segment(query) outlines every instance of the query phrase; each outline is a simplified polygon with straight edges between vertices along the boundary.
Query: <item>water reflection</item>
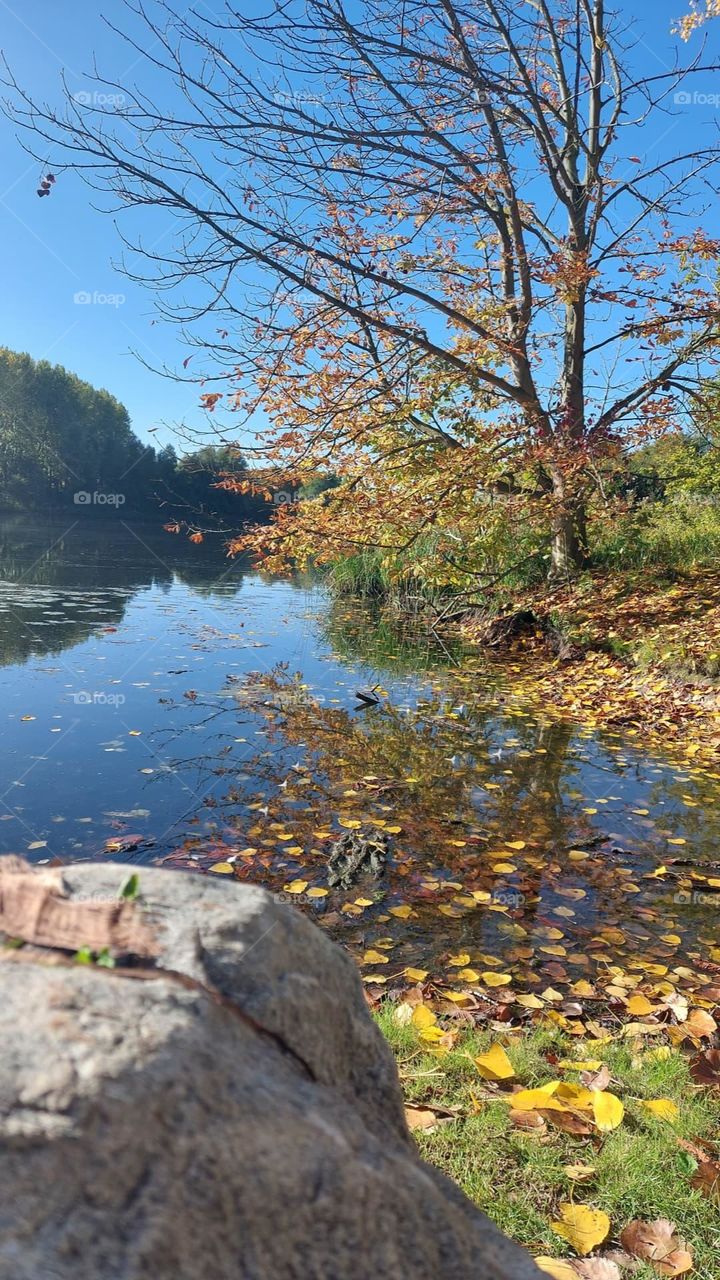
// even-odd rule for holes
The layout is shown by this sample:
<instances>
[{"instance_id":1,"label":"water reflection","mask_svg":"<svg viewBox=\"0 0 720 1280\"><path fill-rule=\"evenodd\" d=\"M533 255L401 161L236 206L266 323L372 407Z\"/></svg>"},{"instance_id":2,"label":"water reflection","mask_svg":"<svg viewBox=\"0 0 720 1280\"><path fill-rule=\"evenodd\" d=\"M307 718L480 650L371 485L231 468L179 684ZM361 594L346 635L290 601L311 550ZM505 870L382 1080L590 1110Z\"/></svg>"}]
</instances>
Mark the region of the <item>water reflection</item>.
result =
<instances>
[{"instance_id":1,"label":"water reflection","mask_svg":"<svg viewBox=\"0 0 720 1280\"><path fill-rule=\"evenodd\" d=\"M697 887L711 875L718 834L717 785L700 773L645 758L616 735L588 735L570 722L529 711L505 672L473 664L429 676L429 689L407 688L370 709L336 705L283 668L229 689L230 706L215 712L237 716L240 725L264 721L262 744L244 758L240 777L235 762L214 757L207 765L233 779L223 800L214 799L216 839L208 852L201 838L189 839L172 857L179 865L227 863L241 879L259 880L289 895L359 953L391 944L395 977L408 965L447 974L451 951L484 956L484 965L519 968L523 982L573 980L640 951L662 961L671 957L680 938L685 956L712 934L713 917L684 896L686 842ZM366 877L348 892L328 887L327 864L331 844L345 830L391 837L391 862L381 882Z\"/></svg>"},{"instance_id":2,"label":"water reflection","mask_svg":"<svg viewBox=\"0 0 720 1280\"><path fill-rule=\"evenodd\" d=\"M393 962L367 976L397 978L407 964L452 977L451 953L469 953L474 963L547 985L612 966L618 956L652 953L658 966L700 954L714 933L720 779L685 763L648 756L631 736L585 730L529 700L520 666L493 664L436 642L423 626L401 628L376 612L346 601L332 605L308 582L268 580L210 547L194 547L156 530L80 524L72 530L5 522L0 528L1 703L0 849L40 860L123 856L204 870L229 860L231 873L285 893L359 952L386 950ZM343 892L327 885L330 845L342 832L381 832L389 839L391 858L386 876ZM379 705L363 708L354 695L362 687L378 686Z\"/></svg>"},{"instance_id":3,"label":"water reflection","mask_svg":"<svg viewBox=\"0 0 720 1280\"><path fill-rule=\"evenodd\" d=\"M129 526L118 517L92 522L81 514L71 523L34 524L16 516L0 521L0 665L22 662L33 656L58 653L84 642L99 625L120 627L130 598L139 592L155 588L166 592L175 584L184 584L206 598L239 593L248 566L240 561L229 562L217 542L189 548L187 542L166 532L158 525Z\"/></svg>"}]
</instances>

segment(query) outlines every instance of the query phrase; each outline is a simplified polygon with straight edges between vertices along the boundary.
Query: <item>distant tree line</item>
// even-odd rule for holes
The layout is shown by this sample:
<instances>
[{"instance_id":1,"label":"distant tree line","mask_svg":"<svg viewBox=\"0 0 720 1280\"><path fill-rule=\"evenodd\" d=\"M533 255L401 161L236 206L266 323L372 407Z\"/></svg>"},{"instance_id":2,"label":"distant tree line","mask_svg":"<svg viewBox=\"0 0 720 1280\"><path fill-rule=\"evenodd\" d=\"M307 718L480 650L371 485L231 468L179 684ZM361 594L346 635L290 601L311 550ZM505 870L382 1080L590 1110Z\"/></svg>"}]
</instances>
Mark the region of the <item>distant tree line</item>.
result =
<instances>
[{"instance_id":1,"label":"distant tree line","mask_svg":"<svg viewBox=\"0 0 720 1280\"><path fill-rule=\"evenodd\" d=\"M273 502L261 493L230 493L216 487L220 475L247 472L246 460L232 446L208 446L181 458L171 445L158 450L141 442L133 432L126 408L106 391L97 389L61 367L0 347L0 511L49 511L75 506L91 507L95 514L121 509L126 515L151 519L191 519L197 527L234 529L246 522L265 522L273 509Z\"/></svg>"}]
</instances>

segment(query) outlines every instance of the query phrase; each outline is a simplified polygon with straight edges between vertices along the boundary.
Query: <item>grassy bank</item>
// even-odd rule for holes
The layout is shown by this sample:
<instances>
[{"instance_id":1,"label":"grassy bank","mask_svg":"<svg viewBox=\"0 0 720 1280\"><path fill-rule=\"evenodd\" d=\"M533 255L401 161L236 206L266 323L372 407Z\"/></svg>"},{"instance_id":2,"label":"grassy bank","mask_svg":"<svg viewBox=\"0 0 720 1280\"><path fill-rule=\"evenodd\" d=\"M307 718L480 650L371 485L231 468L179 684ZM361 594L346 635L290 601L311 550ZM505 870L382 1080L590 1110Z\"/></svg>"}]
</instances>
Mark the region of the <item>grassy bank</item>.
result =
<instances>
[{"instance_id":1,"label":"grassy bank","mask_svg":"<svg viewBox=\"0 0 720 1280\"><path fill-rule=\"evenodd\" d=\"M516 1033L453 1032L449 1022L447 1043L427 1043L413 1005L388 1003L375 1015L396 1056L411 1125L423 1157L447 1173L501 1229L543 1261L549 1274L569 1280L578 1275L607 1280L687 1274L702 1280L717 1280L720 1251L720 1189L716 1142L720 1123L720 1095L716 1084L699 1085L693 1059L661 1037L633 1033L589 1039L569 1036L550 1024ZM685 1245L676 1244L665 1265L682 1266L684 1270L663 1270L630 1249L625 1229L638 1220L649 1223L668 1218ZM592 1221L594 1235L569 1240L554 1228L564 1217L581 1228ZM603 1268L590 1268L581 1258L604 1259ZM576 1213L579 1208L599 1211L596 1217ZM525 1092L547 1086L546 1096ZM523 1110L511 1102L515 1092ZM505 1078L491 1079L497 1069ZM549 1091L560 1081L560 1093Z\"/></svg>"},{"instance_id":2,"label":"grassy bank","mask_svg":"<svg viewBox=\"0 0 720 1280\"><path fill-rule=\"evenodd\" d=\"M484 646L483 632L488 617L528 609L550 624L571 650L571 660L559 662L542 629L515 638L510 654L533 659L522 664L521 676L530 694L576 717L687 740L702 739L703 753L715 760L720 751L720 507L713 500L680 495L671 500L644 504L614 520L596 517L591 524L591 568L566 583L547 584L539 557L532 554L512 574L501 575L507 547L494 566L500 576L486 593L476 596L477 610L459 624L466 641ZM366 551L336 565L329 578L331 589L342 596L371 597L399 609L421 610L426 601L429 621L444 611L453 616L452 592L423 577L423 564L433 548L419 543L393 562L380 552ZM458 621L443 624L445 640L458 634ZM467 597L459 595L456 609L464 607Z\"/></svg>"}]
</instances>

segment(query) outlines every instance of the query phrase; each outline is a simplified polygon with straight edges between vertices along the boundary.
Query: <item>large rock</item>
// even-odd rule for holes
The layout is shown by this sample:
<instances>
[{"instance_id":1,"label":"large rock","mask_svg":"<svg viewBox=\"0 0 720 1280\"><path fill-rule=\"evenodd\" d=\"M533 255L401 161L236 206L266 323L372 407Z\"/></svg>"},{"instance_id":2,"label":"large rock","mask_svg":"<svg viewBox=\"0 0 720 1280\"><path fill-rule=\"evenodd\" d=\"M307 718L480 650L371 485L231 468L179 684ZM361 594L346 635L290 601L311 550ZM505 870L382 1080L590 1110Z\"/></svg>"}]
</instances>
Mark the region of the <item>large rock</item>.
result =
<instances>
[{"instance_id":1,"label":"large rock","mask_svg":"<svg viewBox=\"0 0 720 1280\"><path fill-rule=\"evenodd\" d=\"M0 1280L385 1280L533 1280L541 1275L527 1255L501 1235L446 1178L420 1161L406 1126L393 1058L367 1013L357 972L350 959L297 911L277 903L264 891L174 872L138 868L140 898L121 904L117 891L128 869L117 864L31 870L14 858L0 860L0 929L38 944L4 950L0 975ZM72 962L69 948L100 943L106 930L119 957L115 969Z\"/></svg>"}]
</instances>

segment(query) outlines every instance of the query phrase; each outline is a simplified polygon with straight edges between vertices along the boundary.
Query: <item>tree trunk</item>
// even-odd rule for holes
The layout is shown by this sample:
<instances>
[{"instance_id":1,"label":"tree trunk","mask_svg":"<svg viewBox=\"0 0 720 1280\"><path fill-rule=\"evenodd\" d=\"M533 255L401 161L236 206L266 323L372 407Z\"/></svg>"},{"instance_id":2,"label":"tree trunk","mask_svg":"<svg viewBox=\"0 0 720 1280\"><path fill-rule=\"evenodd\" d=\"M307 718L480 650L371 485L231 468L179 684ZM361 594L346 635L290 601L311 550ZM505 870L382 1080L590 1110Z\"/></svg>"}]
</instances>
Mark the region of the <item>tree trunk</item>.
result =
<instances>
[{"instance_id":1,"label":"tree trunk","mask_svg":"<svg viewBox=\"0 0 720 1280\"><path fill-rule=\"evenodd\" d=\"M553 496L554 508L552 518L550 580L565 580L573 576L587 564L587 546L586 515L584 503L581 498L567 493L564 478L561 473L557 472L553 475Z\"/></svg>"}]
</instances>

